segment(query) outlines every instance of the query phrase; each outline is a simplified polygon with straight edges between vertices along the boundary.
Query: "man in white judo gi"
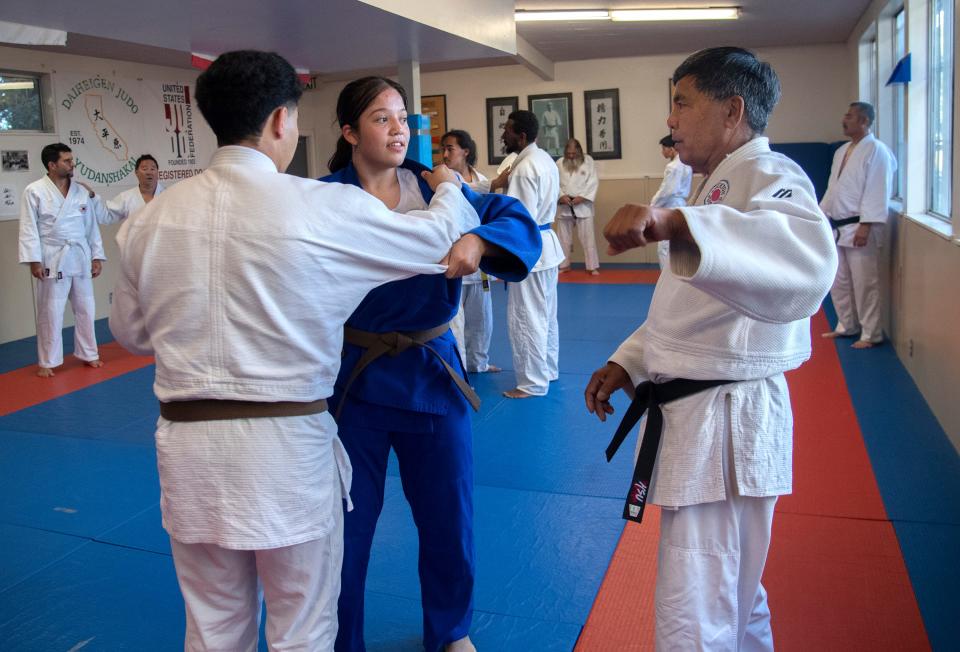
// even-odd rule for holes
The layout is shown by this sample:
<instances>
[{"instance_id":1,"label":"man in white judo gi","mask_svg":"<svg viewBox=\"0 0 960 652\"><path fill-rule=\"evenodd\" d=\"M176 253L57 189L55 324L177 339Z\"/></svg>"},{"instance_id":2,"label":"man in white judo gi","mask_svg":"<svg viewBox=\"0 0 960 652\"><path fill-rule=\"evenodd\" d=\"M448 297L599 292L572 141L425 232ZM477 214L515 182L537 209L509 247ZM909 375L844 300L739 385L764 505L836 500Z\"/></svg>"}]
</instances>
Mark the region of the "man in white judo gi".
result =
<instances>
[{"instance_id":1,"label":"man in white judo gi","mask_svg":"<svg viewBox=\"0 0 960 652\"><path fill-rule=\"evenodd\" d=\"M99 367L103 364L99 357L94 328L95 304L92 279L100 275L105 256L97 223L102 207L98 202L91 200L86 189L72 180L75 164L71 148L61 143L46 145L41 152L41 160L47 171L47 175L25 187L21 202L19 240L19 262L30 265L31 275L37 279L37 339L39 358L38 377L53 377L55 368L63 363L62 329L65 304L69 300L75 317L74 355L90 367Z\"/></svg>"},{"instance_id":2,"label":"man in white judo gi","mask_svg":"<svg viewBox=\"0 0 960 652\"><path fill-rule=\"evenodd\" d=\"M608 399L618 388L637 393L607 452L610 457L645 410L648 416L623 517L640 521L646 499L662 507L656 596L656 645L658 650L773 650L773 641L765 590L760 581L767 555L776 498L792 490L792 414L784 372L802 364L810 355L809 316L817 310L832 281L837 261L829 225L817 204L814 189L798 164L770 150L762 133L781 91L774 69L744 49L726 47L696 52L680 65L672 77L676 85L669 123L681 159L708 178L690 206L672 209L627 205L617 212L605 230L611 254L669 239L671 273L660 276L645 322L592 377L585 391L586 407L603 421L613 410Z\"/></svg>"},{"instance_id":3,"label":"man in white judo gi","mask_svg":"<svg viewBox=\"0 0 960 652\"><path fill-rule=\"evenodd\" d=\"M547 395L550 382L558 378L559 338L557 316L557 290L558 268L564 257L559 240L551 225L555 218L560 191L557 165L547 152L536 145L539 126L536 117L532 112L520 110L510 114L502 136L507 152L518 152L510 170L504 172L499 179L507 178L506 194L519 199L540 228L543 241L542 255L525 280L509 284L507 312L508 330L517 385L514 389L504 392L507 398L527 398Z\"/></svg>"},{"instance_id":4,"label":"man in white judo gi","mask_svg":"<svg viewBox=\"0 0 960 652\"><path fill-rule=\"evenodd\" d=\"M896 160L890 149L870 132L876 115L873 106L865 102L853 102L842 119L844 135L852 139L835 152L827 190L820 205L836 230L839 264L831 296L838 318L835 330L822 334L828 338L860 336L852 346L857 349L869 348L883 340L880 310L880 289L878 259L878 248L882 245L888 214L888 201L892 193L893 175L897 168Z\"/></svg>"},{"instance_id":5,"label":"man in white judo gi","mask_svg":"<svg viewBox=\"0 0 960 652\"><path fill-rule=\"evenodd\" d=\"M692 174L692 169L681 161L676 151L672 136L668 135L659 141L663 157L668 160L661 184L651 201L650 205L655 207L672 208L685 206L691 190ZM669 241L662 241L657 244L658 259L662 270L668 270Z\"/></svg>"},{"instance_id":6,"label":"man in white judo gi","mask_svg":"<svg viewBox=\"0 0 960 652\"><path fill-rule=\"evenodd\" d=\"M222 54L197 80L196 101L221 145L205 171L168 189L120 226L121 269L109 325L120 343L135 353L156 355L155 391L161 406L156 438L163 524L168 533L187 615L186 650L257 650L261 587L267 606L266 636L271 650L332 651L337 631L337 610L343 549L343 498L350 505L351 468L326 405L339 370L344 322L369 291L380 284L422 273L471 273L480 256L464 256L459 226L479 220L459 189L459 179L443 165L423 176L437 192L427 210L395 215L362 189L281 174L293 157L298 140L297 103L303 91L293 67L276 54L244 51Z\"/></svg>"},{"instance_id":7,"label":"man in white judo gi","mask_svg":"<svg viewBox=\"0 0 960 652\"><path fill-rule=\"evenodd\" d=\"M566 145L563 157L557 160L560 184L560 195L556 217L558 235L565 257L559 269L561 273L569 270L573 243L573 232L575 227L584 252L586 270L592 275L599 275L599 259L595 242L594 225L594 204L598 187L598 178L594 160L590 155L585 155L578 140L571 138Z\"/></svg>"},{"instance_id":8,"label":"man in white judo gi","mask_svg":"<svg viewBox=\"0 0 960 652\"><path fill-rule=\"evenodd\" d=\"M102 212L101 224L110 224L122 221L138 210L142 208L156 196L166 189L164 185L159 182L159 172L157 160L151 154L144 154L137 159L135 165L135 175L138 182L136 186L120 193L106 204L106 210Z\"/></svg>"}]
</instances>

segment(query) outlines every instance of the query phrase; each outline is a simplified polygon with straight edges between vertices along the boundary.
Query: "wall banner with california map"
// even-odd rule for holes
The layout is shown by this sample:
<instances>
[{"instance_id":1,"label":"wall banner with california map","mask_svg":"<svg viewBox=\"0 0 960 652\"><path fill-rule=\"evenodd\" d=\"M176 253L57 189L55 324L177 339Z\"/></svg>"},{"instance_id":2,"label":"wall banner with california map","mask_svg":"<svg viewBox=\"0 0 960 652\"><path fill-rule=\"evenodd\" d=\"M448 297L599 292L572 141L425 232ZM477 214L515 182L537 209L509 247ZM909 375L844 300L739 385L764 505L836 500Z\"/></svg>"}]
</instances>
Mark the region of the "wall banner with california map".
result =
<instances>
[{"instance_id":1,"label":"wall banner with california map","mask_svg":"<svg viewBox=\"0 0 960 652\"><path fill-rule=\"evenodd\" d=\"M215 148L215 138L192 104L192 90L188 83L130 79L94 74L59 72L54 77L54 88L57 105L58 129L62 141L73 149L76 162L75 178L91 185L108 186L119 184L129 186L136 181L133 174L136 159L142 154L150 153L158 160L161 180L167 184L202 172Z\"/></svg>"}]
</instances>

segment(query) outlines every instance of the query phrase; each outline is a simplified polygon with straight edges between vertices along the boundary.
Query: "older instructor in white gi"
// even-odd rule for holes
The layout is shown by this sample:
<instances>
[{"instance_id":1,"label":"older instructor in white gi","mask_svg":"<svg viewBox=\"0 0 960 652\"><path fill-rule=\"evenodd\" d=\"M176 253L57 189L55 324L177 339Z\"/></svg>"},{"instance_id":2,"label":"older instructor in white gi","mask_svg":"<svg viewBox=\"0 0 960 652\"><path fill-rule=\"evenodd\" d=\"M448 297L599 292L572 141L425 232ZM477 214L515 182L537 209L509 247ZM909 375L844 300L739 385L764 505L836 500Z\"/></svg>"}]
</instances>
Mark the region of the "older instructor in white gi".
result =
<instances>
[{"instance_id":1,"label":"older instructor in white gi","mask_svg":"<svg viewBox=\"0 0 960 652\"><path fill-rule=\"evenodd\" d=\"M762 134L781 91L774 69L745 50L725 46L692 54L674 73L673 109L668 121L681 160L708 178L689 206L674 209L627 205L617 212L605 230L611 254L669 239L671 273L660 276L646 320L592 377L585 391L587 408L602 420L614 412L608 399L618 388L637 394L607 452L610 457L645 410L648 420L624 511L625 519L641 520L646 499L662 507L656 597L656 645L658 650L773 650L773 641L765 590L760 582L768 551L776 497L792 491L792 414L784 372L800 366L810 355L809 316L817 310L833 279L837 259L828 223L817 204L813 187L799 166L771 150Z\"/></svg>"},{"instance_id":2,"label":"older instructor in white gi","mask_svg":"<svg viewBox=\"0 0 960 652\"><path fill-rule=\"evenodd\" d=\"M293 67L277 54L243 51L223 54L197 80L196 101L220 144L205 172L172 187L124 222L118 234L122 264L109 324L119 343L135 353L156 355L155 393L161 402L156 437L163 524L171 538L173 558L186 607L186 650L256 650L261 590L267 606L266 637L271 650L332 651L337 631L337 606L343 550L343 499L349 500L351 469L326 404L338 372L344 322L369 291L381 284L420 273L471 273L476 263L455 243L462 223L475 223L478 218L460 191L458 178L444 166L423 175L436 193L428 209L398 215L361 189L284 175L298 142L297 103L303 91Z\"/></svg>"},{"instance_id":3,"label":"older instructor in white gi","mask_svg":"<svg viewBox=\"0 0 960 652\"><path fill-rule=\"evenodd\" d=\"M837 150L834 157L827 190L820 205L836 230L839 264L831 295L838 319L835 330L822 334L828 338L860 336L851 346L856 349L870 348L883 340L880 312L880 292L878 250L884 239L884 227L888 218L888 202L892 192L893 175L897 168L896 160L889 148L870 132L876 115L873 106L865 102L850 103L842 121L844 134L851 139Z\"/></svg>"}]
</instances>

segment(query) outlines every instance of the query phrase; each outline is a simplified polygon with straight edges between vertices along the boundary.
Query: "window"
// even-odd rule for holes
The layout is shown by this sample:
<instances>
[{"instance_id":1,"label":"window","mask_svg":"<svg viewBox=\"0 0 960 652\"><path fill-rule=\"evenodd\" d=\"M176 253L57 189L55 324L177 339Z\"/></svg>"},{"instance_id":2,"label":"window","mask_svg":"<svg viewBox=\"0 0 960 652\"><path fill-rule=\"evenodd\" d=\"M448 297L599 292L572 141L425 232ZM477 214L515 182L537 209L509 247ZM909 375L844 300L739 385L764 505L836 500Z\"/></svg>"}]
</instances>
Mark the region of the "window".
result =
<instances>
[{"instance_id":1,"label":"window","mask_svg":"<svg viewBox=\"0 0 960 652\"><path fill-rule=\"evenodd\" d=\"M931 0L929 65L930 69L928 93L930 144L928 163L930 182L930 213L949 220L951 211L952 137L953 53L953 0Z\"/></svg>"},{"instance_id":2,"label":"window","mask_svg":"<svg viewBox=\"0 0 960 652\"><path fill-rule=\"evenodd\" d=\"M0 131L19 130L44 131L43 109L41 100L40 77L21 73L13 73L0 71Z\"/></svg>"},{"instance_id":3,"label":"window","mask_svg":"<svg viewBox=\"0 0 960 652\"><path fill-rule=\"evenodd\" d=\"M894 145L893 152L896 158L898 167L894 180L894 196L899 198L903 196L903 188L905 187L906 151L905 93L906 89L904 83L893 84L893 115ZM906 54L905 12L902 7L894 16L893 62L895 66Z\"/></svg>"}]
</instances>

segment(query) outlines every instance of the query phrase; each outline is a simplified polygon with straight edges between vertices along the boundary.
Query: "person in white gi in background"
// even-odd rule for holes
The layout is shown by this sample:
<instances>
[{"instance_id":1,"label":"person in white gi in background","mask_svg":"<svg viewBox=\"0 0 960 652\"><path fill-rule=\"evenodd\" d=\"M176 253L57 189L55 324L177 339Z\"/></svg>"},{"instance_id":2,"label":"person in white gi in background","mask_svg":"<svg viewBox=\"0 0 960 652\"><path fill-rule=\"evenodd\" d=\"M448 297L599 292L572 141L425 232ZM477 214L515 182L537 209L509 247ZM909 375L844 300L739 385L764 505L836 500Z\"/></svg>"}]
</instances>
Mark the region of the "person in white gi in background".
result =
<instances>
[{"instance_id":1,"label":"person in white gi in background","mask_svg":"<svg viewBox=\"0 0 960 652\"><path fill-rule=\"evenodd\" d=\"M663 431L648 500L662 507L656 594L656 649L661 650L773 650L773 641L765 590L760 581L766 559L777 495L790 493L792 482L792 416L785 372L802 364L810 355L810 317L819 307L833 280L837 259L828 222L818 207L813 187L800 167L783 155L771 152L763 133L769 115L780 96L780 85L774 70L745 49L726 47L700 51L687 58L674 73L673 109L668 120L680 159L708 178L690 206L670 209L631 205L620 208L604 231L611 254L669 239L671 274L660 275L646 321L591 378L585 392L586 407L603 421L614 411L608 400L616 390L638 386L638 393L713 381L711 387L662 404ZM630 489L629 507L644 488L636 485Z\"/></svg>"},{"instance_id":2,"label":"person in white gi in background","mask_svg":"<svg viewBox=\"0 0 960 652\"><path fill-rule=\"evenodd\" d=\"M92 279L100 275L105 256L97 223L102 207L99 202L91 201L87 191L72 180L75 164L71 148L61 143L46 145L41 152L41 160L48 174L27 186L22 194L19 229L19 262L30 265L31 275L37 279L37 339L40 377L54 377L54 369L63 363L62 331L65 305L69 299L75 318L74 355L90 367L101 367L103 363L99 358L94 326L95 304Z\"/></svg>"},{"instance_id":3,"label":"person in white gi in background","mask_svg":"<svg viewBox=\"0 0 960 652\"><path fill-rule=\"evenodd\" d=\"M485 273L478 271L462 278L461 303L459 312L450 323L467 371L473 373L495 373L502 370L497 366L490 364L488 353L492 337L493 321L490 279ZM441 143L443 162L452 170L458 173L471 188L480 193L490 192L490 180L474 168L476 160L476 145L469 133L463 130L452 130L441 136Z\"/></svg>"},{"instance_id":4,"label":"person in white gi in background","mask_svg":"<svg viewBox=\"0 0 960 652\"><path fill-rule=\"evenodd\" d=\"M539 148L536 143L539 127L536 116L532 112L521 110L510 113L502 137L508 152L519 153L511 166L490 183L493 189L505 187L507 195L518 198L540 227L543 243L542 256L524 281L509 284L507 310L508 330L517 382L516 388L503 393L507 398L527 398L546 395L550 382L558 379L559 338L557 316L557 291L558 267L565 258L558 237L550 226L555 218L560 191L557 165L547 152Z\"/></svg>"},{"instance_id":5,"label":"person in white gi in background","mask_svg":"<svg viewBox=\"0 0 960 652\"><path fill-rule=\"evenodd\" d=\"M106 211L102 213L101 224L110 224L122 221L151 201L154 197L165 190L165 186L159 182L158 162L151 154L144 154L137 159L135 165L135 174L138 181L138 185L120 193L106 204Z\"/></svg>"},{"instance_id":6,"label":"person in white gi in background","mask_svg":"<svg viewBox=\"0 0 960 652\"><path fill-rule=\"evenodd\" d=\"M889 148L870 132L876 115L873 106L865 102L853 102L842 119L844 135L852 139L835 152L827 190L820 204L838 232L837 242L839 265L831 296L838 318L835 330L822 334L827 338L860 336L852 346L857 349L870 348L883 340L880 310L878 248L882 246L888 214L888 201L892 193L893 176L898 164Z\"/></svg>"},{"instance_id":7,"label":"person in white gi in background","mask_svg":"<svg viewBox=\"0 0 960 652\"><path fill-rule=\"evenodd\" d=\"M599 259L595 242L594 225L594 204L599 183L594 160L591 156L584 154L581 144L572 137L566 144L563 158L557 159L557 166L559 171L560 195L556 217L557 232L565 258L559 269L560 274L570 269L570 256L573 246L573 231L575 226L581 244L584 250L585 266L591 275L599 275Z\"/></svg>"},{"instance_id":8,"label":"person in white gi in background","mask_svg":"<svg viewBox=\"0 0 960 652\"><path fill-rule=\"evenodd\" d=\"M691 190L692 174L692 169L681 161L677 154L672 136L668 135L659 141L663 157L669 161L665 168L661 184L651 201L650 205L655 207L670 208L685 206ZM657 244L658 259L662 270L668 270L669 241L662 241Z\"/></svg>"},{"instance_id":9,"label":"person in white gi in background","mask_svg":"<svg viewBox=\"0 0 960 652\"><path fill-rule=\"evenodd\" d=\"M351 468L325 404L338 373L344 322L367 293L382 283L425 273L462 273L457 240L461 221L478 221L459 189L459 179L443 165L423 177L437 192L428 210L397 215L361 189L283 174L298 143L297 104L303 89L292 66L275 53L243 51L223 54L196 80L196 101L220 145L204 173L174 185L122 225L118 234L122 261L109 324L118 341L134 353L156 355L155 391L162 407L156 437L163 524L169 534L177 576L186 605L186 650L257 650L261 589L267 605L266 635L270 650L332 651L336 634L343 536L343 498L350 505Z\"/></svg>"}]
</instances>

